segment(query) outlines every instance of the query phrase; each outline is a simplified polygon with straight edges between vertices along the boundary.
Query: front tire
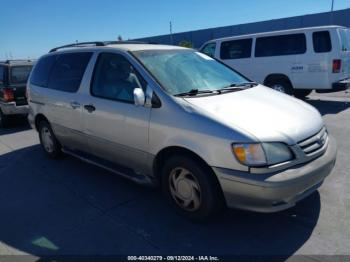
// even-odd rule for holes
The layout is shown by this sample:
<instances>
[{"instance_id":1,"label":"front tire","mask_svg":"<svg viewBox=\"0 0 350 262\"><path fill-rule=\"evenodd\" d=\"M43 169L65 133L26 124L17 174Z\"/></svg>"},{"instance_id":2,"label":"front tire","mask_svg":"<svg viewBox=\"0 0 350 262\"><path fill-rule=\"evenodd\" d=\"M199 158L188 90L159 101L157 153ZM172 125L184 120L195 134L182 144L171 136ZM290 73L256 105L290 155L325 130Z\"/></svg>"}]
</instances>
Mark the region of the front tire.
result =
<instances>
[{"instance_id":1,"label":"front tire","mask_svg":"<svg viewBox=\"0 0 350 262\"><path fill-rule=\"evenodd\" d=\"M295 90L294 91L294 96L300 99L304 99L309 95L311 94L312 90L306 89L297 89Z\"/></svg>"},{"instance_id":2,"label":"front tire","mask_svg":"<svg viewBox=\"0 0 350 262\"><path fill-rule=\"evenodd\" d=\"M50 125L47 121L41 121L39 124L38 133L39 131L39 137L41 145L45 152L48 156L55 159L56 158L60 157L62 152L61 150L61 146L54 134Z\"/></svg>"},{"instance_id":3,"label":"front tire","mask_svg":"<svg viewBox=\"0 0 350 262\"><path fill-rule=\"evenodd\" d=\"M214 174L210 168L189 157L178 156L174 156L167 160L162 170L162 190L168 200L176 209L180 214L192 220L199 221L203 221L217 213L223 206L223 198L217 181Z\"/></svg>"}]
</instances>

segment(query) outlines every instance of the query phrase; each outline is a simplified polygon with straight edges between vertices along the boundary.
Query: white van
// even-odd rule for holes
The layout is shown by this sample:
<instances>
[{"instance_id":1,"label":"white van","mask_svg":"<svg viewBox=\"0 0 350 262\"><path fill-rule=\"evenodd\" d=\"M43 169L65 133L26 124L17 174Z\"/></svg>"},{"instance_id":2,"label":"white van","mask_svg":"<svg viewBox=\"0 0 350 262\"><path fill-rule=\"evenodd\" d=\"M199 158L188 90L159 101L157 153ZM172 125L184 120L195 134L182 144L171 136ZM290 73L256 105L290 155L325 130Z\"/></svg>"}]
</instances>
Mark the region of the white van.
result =
<instances>
[{"instance_id":1,"label":"white van","mask_svg":"<svg viewBox=\"0 0 350 262\"><path fill-rule=\"evenodd\" d=\"M320 92L329 92L347 89L350 85L350 29L345 27L337 26L322 26L306 28L262 33L230 37L213 40L205 43L199 50L204 53L217 59L247 76L252 79L279 91L300 97L305 97L313 90Z\"/></svg>"}]
</instances>

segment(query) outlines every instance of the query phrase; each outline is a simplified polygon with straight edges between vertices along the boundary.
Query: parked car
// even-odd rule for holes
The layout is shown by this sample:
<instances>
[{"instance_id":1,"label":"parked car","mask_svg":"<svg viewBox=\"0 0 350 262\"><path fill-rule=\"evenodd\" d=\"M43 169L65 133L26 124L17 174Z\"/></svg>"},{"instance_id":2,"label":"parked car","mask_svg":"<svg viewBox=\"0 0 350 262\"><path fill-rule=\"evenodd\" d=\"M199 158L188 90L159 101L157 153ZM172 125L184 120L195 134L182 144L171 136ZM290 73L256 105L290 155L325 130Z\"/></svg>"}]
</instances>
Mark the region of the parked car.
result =
<instances>
[{"instance_id":1,"label":"parked car","mask_svg":"<svg viewBox=\"0 0 350 262\"><path fill-rule=\"evenodd\" d=\"M28 111L28 105L26 97L26 83L31 70L33 65L33 61L29 60L8 60L6 61L0 62L0 127L5 127L7 124L10 117L17 116L23 116L27 115Z\"/></svg>"},{"instance_id":2,"label":"parked car","mask_svg":"<svg viewBox=\"0 0 350 262\"><path fill-rule=\"evenodd\" d=\"M279 211L290 207L316 190L333 168L336 158L336 147L334 139L329 134L318 111L300 100L275 91L250 81L240 74L206 55L191 49L172 46L102 42L93 42L56 48L39 59L32 72L28 84L30 112L27 119L38 132L41 144L45 152L51 157L56 158L63 152L121 175L141 184L152 185L160 184L168 200L183 214L193 219L204 219L218 211L223 206L263 212Z\"/></svg>"},{"instance_id":3,"label":"parked car","mask_svg":"<svg viewBox=\"0 0 350 262\"><path fill-rule=\"evenodd\" d=\"M202 52L219 60L244 74L251 79L277 90L300 98L304 98L314 90L321 92L329 92L347 89L350 85L350 29L339 26L322 26L320 27L314 27L237 36L218 39L207 42L200 49Z\"/></svg>"}]
</instances>

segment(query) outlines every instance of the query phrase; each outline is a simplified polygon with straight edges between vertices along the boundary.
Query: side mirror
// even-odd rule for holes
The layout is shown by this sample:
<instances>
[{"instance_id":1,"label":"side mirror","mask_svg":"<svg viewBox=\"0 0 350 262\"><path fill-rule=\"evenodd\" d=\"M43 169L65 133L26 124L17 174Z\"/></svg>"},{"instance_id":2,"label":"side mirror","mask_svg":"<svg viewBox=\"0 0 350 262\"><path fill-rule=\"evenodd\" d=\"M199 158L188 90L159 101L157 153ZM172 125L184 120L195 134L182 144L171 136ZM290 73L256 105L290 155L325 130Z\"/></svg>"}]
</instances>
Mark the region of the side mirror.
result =
<instances>
[{"instance_id":1,"label":"side mirror","mask_svg":"<svg viewBox=\"0 0 350 262\"><path fill-rule=\"evenodd\" d=\"M145 104L145 96L144 91L140 88L135 88L133 92L134 96L134 104L137 106L144 106Z\"/></svg>"}]
</instances>

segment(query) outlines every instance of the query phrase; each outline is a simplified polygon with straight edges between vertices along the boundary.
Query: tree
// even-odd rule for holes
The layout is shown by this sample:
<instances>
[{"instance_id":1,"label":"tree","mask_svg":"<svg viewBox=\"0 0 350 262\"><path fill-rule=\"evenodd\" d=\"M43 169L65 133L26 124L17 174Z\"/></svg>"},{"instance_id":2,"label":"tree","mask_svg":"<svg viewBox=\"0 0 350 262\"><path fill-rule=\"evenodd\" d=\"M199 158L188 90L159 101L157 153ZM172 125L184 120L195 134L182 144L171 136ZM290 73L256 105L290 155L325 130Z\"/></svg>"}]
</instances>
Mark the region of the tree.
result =
<instances>
[{"instance_id":1,"label":"tree","mask_svg":"<svg viewBox=\"0 0 350 262\"><path fill-rule=\"evenodd\" d=\"M193 48L193 43L190 41L186 40L182 40L179 44L179 46L189 48Z\"/></svg>"},{"instance_id":2,"label":"tree","mask_svg":"<svg viewBox=\"0 0 350 262\"><path fill-rule=\"evenodd\" d=\"M117 41L123 41L123 39L121 35L118 35Z\"/></svg>"}]
</instances>

